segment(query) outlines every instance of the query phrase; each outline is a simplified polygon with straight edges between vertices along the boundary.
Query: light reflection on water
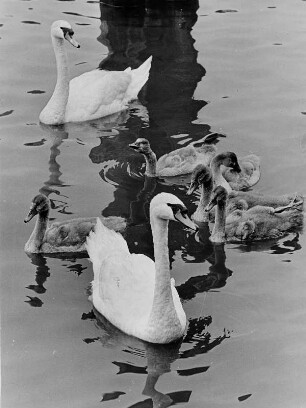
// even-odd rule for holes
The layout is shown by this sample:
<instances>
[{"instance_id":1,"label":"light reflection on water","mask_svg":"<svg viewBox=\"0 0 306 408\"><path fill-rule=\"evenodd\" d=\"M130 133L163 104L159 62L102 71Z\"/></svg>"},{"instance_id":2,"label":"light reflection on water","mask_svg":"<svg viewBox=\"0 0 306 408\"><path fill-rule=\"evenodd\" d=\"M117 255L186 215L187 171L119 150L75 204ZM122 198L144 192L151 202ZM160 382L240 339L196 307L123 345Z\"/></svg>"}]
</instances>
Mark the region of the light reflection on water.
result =
<instances>
[{"instance_id":1,"label":"light reflection on water","mask_svg":"<svg viewBox=\"0 0 306 408\"><path fill-rule=\"evenodd\" d=\"M283 0L273 8L263 0L255 5L230 0L226 6L220 1L163 2L159 7L148 2L124 10L93 1L68 1L40 2L16 0L5 3L0 32L4 59L11 63L3 73L4 104L0 108L2 168L3 244L2 271L2 345L3 407L32 407L101 406L129 407L166 406L172 403L193 407L235 407L240 400L250 407L298 407L306 403L303 382L305 371L305 237L302 230L281 239L248 245L212 246L205 224L196 235L174 223L169 228L169 252L172 271L190 323L188 335L181 344L164 347L155 347L123 335L96 313L87 299L93 272L87 258L64 254L59 256L25 255L23 249L34 223L24 226L23 220L32 197L40 191L49 196L52 205L51 216L58 220L75 217L120 215L129 223L125 236L131 250L153 257L148 211L150 198L161 191L174 192L193 213L198 198L187 196L184 184L171 184L144 177L143 159L127 148L137 137L147 137L158 157L214 130L228 137L218 139L217 150L232 150L242 154L251 150L262 157L262 177L256 189L277 194L306 190L302 175L305 170L305 107L302 103L305 60L301 51L305 37L300 17L305 11L305 3L295 0L290 6ZM51 22L60 18L68 19L75 28L76 37L82 44L80 51L68 49L72 77L92 68L119 69L136 67L150 55L154 58L150 79L129 111L96 121L53 127L38 125L38 114L51 94L55 80L54 58L48 33Z\"/></svg>"}]
</instances>

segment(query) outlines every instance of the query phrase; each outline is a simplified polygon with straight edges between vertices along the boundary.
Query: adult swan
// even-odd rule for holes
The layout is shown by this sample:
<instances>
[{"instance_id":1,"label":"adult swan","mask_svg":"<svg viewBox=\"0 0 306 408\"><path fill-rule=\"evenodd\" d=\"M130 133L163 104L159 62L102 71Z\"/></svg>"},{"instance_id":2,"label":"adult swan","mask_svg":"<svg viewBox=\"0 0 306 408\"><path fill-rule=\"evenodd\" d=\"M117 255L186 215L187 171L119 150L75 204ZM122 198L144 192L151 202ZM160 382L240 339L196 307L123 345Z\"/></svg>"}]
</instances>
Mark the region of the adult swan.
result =
<instances>
[{"instance_id":1,"label":"adult swan","mask_svg":"<svg viewBox=\"0 0 306 408\"><path fill-rule=\"evenodd\" d=\"M186 316L174 285L174 279L170 278L168 243L168 226L169 220L180 221L192 229L197 229L194 223L187 217L187 210L183 203L174 195L167 193L160 193L151 200L150 207L150 220L153 236L155 261L142 254L131 254L123 237L119 234L106 228L98 218L94 233L90 233L86 245L89 256L93 264L94 278L92 285L92 302L96 309L115 326L125 333L152 343L170 343L183 337L186 327Z\"/></svg>"},{"instance_id":2,"label":"adult swan","mask_svg":"<svg viewBox=\"0 0 306 408\"><path fill-rule=\"evenodd\" d=\"M50 125L58 125L67 122L81 122L101 118L123 110L127 109L129 101L136 99L139 92L148 79L152 57L149 57L141 66L136 69L127 68L125 71L107 71L96 69L85 73L69 81L67 58L64 45L64 38L78 49L80 46L73 38L74 33L69 22L62 20L54 22L51 26L51 37L56 58L57 70L57 82L53 93L49 101L40 114L39 118L42 123Z\"/></svg>"}]
</instances>

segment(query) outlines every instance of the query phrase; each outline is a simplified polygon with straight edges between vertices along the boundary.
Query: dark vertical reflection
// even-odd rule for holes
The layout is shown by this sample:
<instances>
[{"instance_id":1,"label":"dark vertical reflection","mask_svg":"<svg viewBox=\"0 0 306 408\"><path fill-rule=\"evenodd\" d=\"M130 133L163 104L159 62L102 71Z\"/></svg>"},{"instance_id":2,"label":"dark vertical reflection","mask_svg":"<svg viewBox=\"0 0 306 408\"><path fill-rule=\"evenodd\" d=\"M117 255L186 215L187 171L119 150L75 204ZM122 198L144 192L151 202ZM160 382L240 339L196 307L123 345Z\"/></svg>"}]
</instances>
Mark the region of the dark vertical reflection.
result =
<instances>
[{"instance_id":1,"label":"dark vertical reflection","mask_svg":"<svg viewBox=\"0 0 306 408\"><path fill-rule=\"evenodd\" d=\"M208 244L207 240L207 229L202 227L203 230L200 229L199 234L205 235L204 241L200 241L198 246L194 246L195 250L192 252L189 250L193 256L192 260L185 259L186 262L202 262L206 259L211 265L209 268L209 273L197 276L193 276L179 286L177 288L180 298L184 300L190 300L196 296L196 294L220 288L225 286L227 279L232 275L232 271L226 267L225 263L226 259L224 244Z\"/></svg>"},{"instance_id":2,"label":"dark vertical reflection","mask_svg":"<svg viewBox=\"0 0 306 408\"><path fill-rule=\"evenodd\" d=\"M69 206L67 202L67 196L63 195L59 189L59 188L67 186L61 179L62 173L60 169L60 165L57 161L57 159L60 154L60 147L65 139L68 139L68 133L65 129L65 126L49 126L40 124L43 130L48 134L52 141L50 149L50 154L48 163L49 175L49 179L45 181L43 185L39 190L39 192L47 196L53 193L65 199L64 200L58 199L53 199L49 197L50 201L51 209L57 209L57 211L66 214L72 214L65 209Z\"/></svg>"},{"instance_id":3,"label":"dark vertical reflection","mask_svg":"<svg viewBox=\"0 0 306 408\"><path fill-rule=\"evenodd\" d=\"M199 140L210 131L210 125L195 123L199 111L207 102L194 99L194 93L206 70L196 61L198 53L194 46L194 40L192 36L192 29L197 20L198 0L173 2L163 1L139 1L130 3L125 7L118 7L124 4L118 0L108 1L100 3L101 17L101 34L97 39L108 48L109 54L100 64L100 69L122 70L129 66L136 68L152 54L153 57L149 80L139 95L139 103L131 106L129 118L118 130L118 134L110 137L103 135L100 139L100 145L93 148L90 153L92 162L101 164L100 177L115 186L114 199L102 212L103 216L118 215L128 218L131 225L127 232L127 239L131 250L153 256L152 251L151 233L148 224L148 207L151 197L163 191L171 192L181 198L191 213L195 208L192 198L185 196L185 186L165 185L160 181L149 182L143 178L143 157L128 149L128 145L138 137L146 137L159 158L163 154L185 145L192 140ZM170 259L172 260L175 250L185 248L187 240L190 249L194 244L194 237L180 226L172 225L170 229L171 240Z\"/></svg>"},{"instance_id":4,"label":"dark vertical reflection","mask_svg":"<svg viewBox=\"0 0 306 408\"><path fill-rule=\"evenodd\" d=\"M151 54L153 57L149 80L139 99L144 100L149 114L149 126L143 130L142 136L148 138L154 151L158 156L178 147L177 140L169 137L178 134L189 134L194 141L198 139L208 132L210 126L201 124L193 124L199 111L207 102L193 98L197 85L205 74L205 70L197 61L198 52L194 47L194 40L192 36L192 28L197 20L198 0L191 0L185 2L149 1L138 2L137 7L122 8L109 6L113 2L107 1L108 5L100 2L101 18L101 36L97 39L109 49L109 56L100 63L100 69L124 69L129 66L136 68Z\"/></svg>"},{"instance_id":5,"label":"dark vertical reflection","mask_svg":"<svg viewBox=\"0 0 306 408\"><path fill-rule=\"evenodd\" d=\"M83 271L87 269L87 266L83 266L80 262L80 259L87 258L87 254L66 254L62 253L50 254L46 255L37 253L38 254L26 254L31 261L31 262L35 267L35 283L26 286L26 288L34 292L38 295L44 295L46 291L45 284L50 276L50 268L48 265L47 260L52 258L61 259L64 263L61 265L68 271L74 273L79 276ZM25 296L29 299L24 302L28 303L32 306L37 307L41 307L44 303L41 299L36 296Z\"/></svg>"},{"instance_id":6,"label":"dark vertical reflection","mask_svg":"<svg viewBox=\"0 0 306 408\"><path fill-rule=\"evenodd\" d=\"M197 318L189 320L189 326L185 338L173 343L163 345L148 343L136 338L127 335L114 326L102 315L95 309L87 315L83 314L82 319L96 320L96 324L98 331L98 337L82 339L87 345L99 341L104 347L116 349L127 353L127 358L122 361L122 358L113 362L118 368L117 375L147 375L142 393L150 399L140 401L128 407L166 407L180 403L186 403L189 401L192 391L188 390L181 390L168 393L163 393L157 390L157 382L164 373L170 372L172 364L176 359L193 357L207 352L222 343L225 339L229 337L225 331L219 336L213 339L207 328L212 322L211 316ZM195 367L187 368L177 370L177 374L184 377L205 373L209 368L209 366L199 366ZM106 401L115 399L126 393L119 390L113 392L103 390L102 401ZM139 361L138 357L144 357L144 364L140 365L133 361L133 356L137 357L137 362ZM182 342L186 344L181 351Z\"/></svg>"}]
</instances>

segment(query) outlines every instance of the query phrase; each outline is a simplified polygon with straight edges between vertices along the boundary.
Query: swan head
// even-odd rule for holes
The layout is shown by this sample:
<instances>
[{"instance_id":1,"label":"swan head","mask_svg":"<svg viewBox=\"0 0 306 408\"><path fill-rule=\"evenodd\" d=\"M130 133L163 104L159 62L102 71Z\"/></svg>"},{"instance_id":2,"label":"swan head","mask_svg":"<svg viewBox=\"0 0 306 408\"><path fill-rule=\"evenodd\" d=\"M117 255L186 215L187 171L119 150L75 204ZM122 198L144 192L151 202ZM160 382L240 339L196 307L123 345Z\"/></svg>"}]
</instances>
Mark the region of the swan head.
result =
<instances>
[{"instance_id":1,"label":"swan head","mask_svg":"<svg viewBox=\"0 0 306 408\"><path fill-rule=\"evenodd\" d=\"M236 172L239 173L241 172L241 169L238 163L237 155L233 152L224 152L215 156L212 160L212 165L216 165L218 166L223 165L232 169Z\"/></svg>"},{"instance_id":2,"label":"swan head","mask_svg":"<svg viewBox=\"0 0 306 408\"><path fill-rule=\"evenodd\" d=\"M45 196L43 194L39 194L33 198L31 206L28 214L24 220L25 223L28 223L33 217L39 213L43 213L47 215L49 211L50 207L49 199Z\"/></svg>"},{"instance_id":3,"label":"swan head","mask_svg":"<svg viewBox=\"0 0 306 408\"><path fill-rule=\"evenodd\" d=\"M228 195L227 190L222 186L217 186L213 191L209 202L205 209L206 212L210 211L211 209L217 205L221 205L225 206L226 204L227 199Z\"/></svg>"},{"instance_id":4,"label":"swan head","mask_svg":"<svg viewBox=\"0 0 306 408\"><path fill-rule=\"evenodd\" d=\"M175 195L168 193L160 193L154 197L151 201L150 206L150 215L163 220L167 220L178 221L182 223L193 230L197 230L198 228L190 219L188 216L188 211L186 207L181 200L178 199Z\"/></svg>"},{"instance_id":5,"label":"swan head","mask_svg":"<svg viewBox=\"0 0 306 408\"><path fill-rule=\"evenodd\" d=\"M189 188L187 192L187 195L191 195L194 191L198 189L200 185L206 185L210 183L212 183L212 176L210 168L204 165L200 164L195 167L195 168L191 176L191 182Z\"/></svg>"},{"instance_id":6,"label":"swan head","mask_svg":"<svg viewBox=\"0 0 306 408\"><path fill-rule=\"evenodd\" d=\"M151 152L151 149L150 144L148 140L144 138L139 138L133 143L129 144L129 147L138 152L146 155L147 154Z\"/></svg>"},{"instance_id":7,"label":"swan head","mask_svg":"<svg viewBox=\"0 0 306 408\"><path fill-rule=\"evenodd\" d=\"M80 48L80 45L73 39L74 32L71 26L67 21L63 20L56 20L51 26L51 36L55 38L63 40L65 39L72 44L75 48Z\"/></svg>"},{"instance_id":8,"label":"swan head","mask_svg":"<svg viewBox=\"0 0 306 408\"><path fill-rule=\"evenodd\" d=\"M253 220L248 220L239 223L237 229L236 227L235 236L238 238L242 241L248 240L255 231L255 224Z\"/></svg>"}]
</instances>

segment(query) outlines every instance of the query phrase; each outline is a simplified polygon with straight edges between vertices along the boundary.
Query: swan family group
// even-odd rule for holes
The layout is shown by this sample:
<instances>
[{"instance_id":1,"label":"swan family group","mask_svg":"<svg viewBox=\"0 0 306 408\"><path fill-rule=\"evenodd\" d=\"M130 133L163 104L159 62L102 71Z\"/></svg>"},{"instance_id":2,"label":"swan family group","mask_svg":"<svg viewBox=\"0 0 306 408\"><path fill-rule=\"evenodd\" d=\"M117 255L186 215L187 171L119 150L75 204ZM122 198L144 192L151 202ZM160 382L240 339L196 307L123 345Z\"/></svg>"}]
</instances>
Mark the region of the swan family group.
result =
<instances>
[{"instance_id":1,"label":"swan family group","mask_svg":"<svg viewBox=\"0 0 306 408\"><path fill-rule=\"evenodd\" d=\"M159 193L150 202L150 223L152 231L155 261L144 255L130 253L127 243L121 234L128 227L125 219L120 217L93 218L81 218L49 223L50 202L48 198L41 194L35 196L25 222L29 222L37 214L37 219L34 229L24 249L28 253L56 253L87 252L93 265L92 300L94 307L114 325L126 333L152 343L168 343L181 339L186 330L187 320L173 280L170 275L168 244L168 221L178 221L194 231L208 224L212 226L210 240L216 244L235 241L242 242L277 238L303 223L303 196L297 193L279 196L262 195L248 190L260 180L260 159L255 155L249 155L238 159L234 152L218 152L215 145L208 143L212 133L198 141L164 155L157 160L148 140L140 138L128 146L145 157L146 176L164 180L190 174L190 183L185 195L190 195L199 190L200 196L197 208L190 220L185 204L173 194ZM40 115L40 122L50 125L58 125L66 122L85 121L100 118L128 108L128 103L135 98L148 79L151 65L151 56L137 69L128 68L124 71L104 71L97 69L83 74L69 81L67 59L63 40L69 41L74 47L80 47L73 37L73 30L68 22L61 20L53 23L51 27L51 36L56 58L57 70L57 82L52 96Z\"/></svg>"}]
</instances>

